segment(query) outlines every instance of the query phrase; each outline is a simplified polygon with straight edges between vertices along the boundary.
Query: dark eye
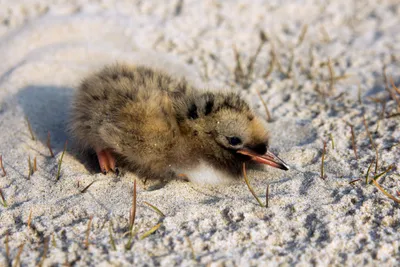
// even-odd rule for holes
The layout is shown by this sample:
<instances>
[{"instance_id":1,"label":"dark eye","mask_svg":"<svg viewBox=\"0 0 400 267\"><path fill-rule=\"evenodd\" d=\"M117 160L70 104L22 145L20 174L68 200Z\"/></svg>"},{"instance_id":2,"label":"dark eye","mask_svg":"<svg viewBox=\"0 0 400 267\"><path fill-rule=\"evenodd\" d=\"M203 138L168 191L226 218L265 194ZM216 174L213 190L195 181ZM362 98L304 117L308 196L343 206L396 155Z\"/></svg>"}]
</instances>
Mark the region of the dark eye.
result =
<instances>
[{"instance_id":1,"label":"dark eye","mask_svg":"<svg viewBox=\"0 0 400 267\"><path fill-rule=\"evenodd\" d=\"M236 137L227 137L228 141L230 145L235 146L240 145L242 142L240 138Z\"/></svg>"}]
</instances>

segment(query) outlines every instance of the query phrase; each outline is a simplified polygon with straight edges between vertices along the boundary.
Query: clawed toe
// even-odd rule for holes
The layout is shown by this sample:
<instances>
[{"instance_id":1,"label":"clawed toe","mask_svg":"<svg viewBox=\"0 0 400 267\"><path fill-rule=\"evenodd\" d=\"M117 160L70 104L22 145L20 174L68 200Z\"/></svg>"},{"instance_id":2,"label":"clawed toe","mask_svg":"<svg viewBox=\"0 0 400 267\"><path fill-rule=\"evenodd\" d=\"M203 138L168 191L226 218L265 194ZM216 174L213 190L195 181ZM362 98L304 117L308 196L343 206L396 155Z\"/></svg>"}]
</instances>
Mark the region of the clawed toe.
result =
<instances>
[{"instance_id":1,"label":"clawed toe","mask_svg":"<svg viewBox=\"0 0 400 267\"><path fill-rule=\"evenodd\" d=\"M110 171L112 171L118 175L119 174L119 170L116 166L116 163L115 158L111 152L111 150L109 149L105 149L101 150L96 150L96 152L98 159L99 165L102 173L105 175Z\"/></svg>"}]
</instances>

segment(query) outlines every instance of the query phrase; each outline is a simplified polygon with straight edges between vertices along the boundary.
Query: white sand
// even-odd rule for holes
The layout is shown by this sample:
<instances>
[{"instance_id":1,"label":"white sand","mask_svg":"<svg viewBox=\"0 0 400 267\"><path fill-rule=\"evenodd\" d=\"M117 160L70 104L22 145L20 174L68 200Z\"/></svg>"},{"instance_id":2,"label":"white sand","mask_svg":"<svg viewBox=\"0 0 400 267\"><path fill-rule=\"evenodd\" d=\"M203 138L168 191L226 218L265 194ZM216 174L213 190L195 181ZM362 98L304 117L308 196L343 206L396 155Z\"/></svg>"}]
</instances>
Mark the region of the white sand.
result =
<instances>
[{"instance_id":1,"label":"white sand","mask_svg":"<svg viewBox=\"0 0 400 267\"><path fill-rule=\"evenodd\" d=\"M394 196L400 188L400 146L394 147L400 140L399 117L386 118L377 124L382 108L369 97L387 99L385 116L397 113L396 103L384 89L382 69L385 63L388 76L393 76L396 84L400 84L400 5L398 1L361 1L337 0L325 5L318 1L222 1L184 1L180 9L178 1L74 1L4 1L0 3L0 147L7 175L0 178L0 186L8 203L8 208L0 207L0 265L14 264L20 245L25 243L20 260L23 265L32 266L41 262L45 237L54 236L44 260L44 266L64 263L99 266L142 265L208 265L216 266L279 265L378 265L393 266L400 261L400 206L377 190L374 185L365 185L364 178L369 164L375 157L362 122L363 109L379 153L379 174L391 164L396 167L378 182ZM61 179L56 182L57 164L66 136L64 129L70 97L82 76L106 63L120 59L165 67L209 86L233 87L241 92L261 114L265 114L255 90L261 91L275 120L270 125L272 139L270 147L292 166L292 171L266 170L249 170L252 186L264 201L266 185L270 185L269 208L259 207L243 182L227 186L206 186L178 181L169 182L163 188L151 183L146 190L138 179L138 206L135 226L137 230L131 250L125 250L134 176L130 173L118 178L90 173L80 161L68 152L64 157ZM256 61L250 87L246 90L234 82L235 59L232 48L236 44L245 67L258 45L260 28L270 37ZM276 67L267 79L262 78L269 66L272 43L285 73L293 54L294 63L290 78L285 77ZM335 149L328 143L325 167L327 179L320 179L322 140L329 140L329 133L334 137ZM334 84L334 91L330 90L327 62L329 57L332 62L335 76L349 75ZM351 143L350 127L345 122L354 124L359 158L355 159ZM28 156L37 158L38 171L28 180ZM160 221L163 225L155 234L143 240L138 240L142 234ZM56 158L50 158L46 145L47 130L51 132ZM93 216L89 248L85 249L84 241L89 217ZM117 251L113 251L109 241L109 224L112 220ZM164 221L144 203L151 202L166 214ZM32 142L24 117L29 119L37 140ZM303 25L309 25L303 42L296 46ZM10 260L6 259L6 232L9 236ZM83 195L79 191L92 181L96 181ZM26 227L30 211L32 215L31 228ZM184 68L177 62L187 62L191 67ZM362 105L358 101L358 86L361 91ZM169 53L158 62L159 53ZM323 97L316 90L317 84L320 91L328 93ZM188 239L193 244L194 261ZM349 181L363 179L349 186ZM371 175L376 173L373 165Z\"/></svg>"}]
</instances>

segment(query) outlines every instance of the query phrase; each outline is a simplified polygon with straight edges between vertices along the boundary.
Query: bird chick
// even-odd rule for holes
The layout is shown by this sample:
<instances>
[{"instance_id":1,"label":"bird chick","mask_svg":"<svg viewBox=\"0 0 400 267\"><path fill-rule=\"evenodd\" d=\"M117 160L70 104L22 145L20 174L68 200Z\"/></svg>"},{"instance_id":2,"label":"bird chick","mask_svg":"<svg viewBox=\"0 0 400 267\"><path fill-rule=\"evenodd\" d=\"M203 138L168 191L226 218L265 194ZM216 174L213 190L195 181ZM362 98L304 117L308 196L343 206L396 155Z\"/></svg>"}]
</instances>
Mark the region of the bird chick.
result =
<instances>
[{"instance_id":1,"label":"bird chick","mask_svg":"<svg viewBox=\"0 0 400 267\"><path fill-rule=\"evenodd\" d=\"M268 150L268 133L261 120L252 112L247 103L234 93L215 92L198 90L182 78L174 78L167 74L147 67L116 64L105 68L83 80L74 98L69 125L69 131L83 149L91 149L96 151L101 171L105 174L110 171L118 172L118 167L123 166L145 178L173 179L183 172L190 178L190 171L195 169L200 165L205 165L234 177L239 177L243 162L253 161L288 171L288 166Z\"/></svg>"}]
</instances>

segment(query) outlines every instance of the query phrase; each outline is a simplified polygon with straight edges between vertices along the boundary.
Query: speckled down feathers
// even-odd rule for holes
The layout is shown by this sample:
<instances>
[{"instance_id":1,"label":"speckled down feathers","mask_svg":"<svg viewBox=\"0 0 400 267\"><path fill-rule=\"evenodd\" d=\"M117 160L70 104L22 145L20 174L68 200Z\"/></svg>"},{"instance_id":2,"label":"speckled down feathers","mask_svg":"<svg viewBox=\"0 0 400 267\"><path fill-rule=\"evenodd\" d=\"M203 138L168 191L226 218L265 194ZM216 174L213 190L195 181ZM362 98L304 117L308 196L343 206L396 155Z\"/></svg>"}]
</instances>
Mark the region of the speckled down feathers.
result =
<instances>
[{"instance_id":1,"label":"speckled down feathers","mask_svg":"<svg viewBox=\"0 0 400 267\"><path fill-rule=\"evenodd\" d=\"M240 135L248 145L268 142L268 135L262 123L252 112L247 103L240 98L237 94L197 90L183 79L174 78L162 72L145 67L118 64L109 66L85 79L77 91L72 107L69 126L70 132L80 146L84 149L102 150L108 148L119 158L120 164L124 162L127 167L148 178L171 178L176 176L174 170L192 168L202 160L214 164L230 173L238 174L241 162L233 152L225 148L225 136Z\"/></svg>"}]
</instances>

